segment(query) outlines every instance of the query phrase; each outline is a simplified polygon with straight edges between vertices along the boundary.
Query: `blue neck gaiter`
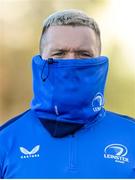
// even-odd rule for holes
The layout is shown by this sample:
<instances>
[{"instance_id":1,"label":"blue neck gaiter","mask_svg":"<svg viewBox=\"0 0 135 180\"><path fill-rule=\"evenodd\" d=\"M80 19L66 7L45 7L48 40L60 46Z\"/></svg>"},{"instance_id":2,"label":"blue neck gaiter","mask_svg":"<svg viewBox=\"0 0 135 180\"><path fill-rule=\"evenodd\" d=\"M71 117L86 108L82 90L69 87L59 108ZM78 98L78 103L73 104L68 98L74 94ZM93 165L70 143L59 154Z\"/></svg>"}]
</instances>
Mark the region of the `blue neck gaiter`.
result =
<instances>
[{"instance_id":1,"label":"blue neck gaiter","mask_svg":"<svg viewBox=\"0 0 135 180\"><path fill-rule=\"evenodd\" d=\"M31 108L40 119L49 120L57 122L79 124L85 124L88 122L92 121L96 118L99 113L102 113L104 104L104 90L108 69L108 58L103 56L95 57L97 58L81 59L53 59L51 58L47 60L43 60L39 54L32 59L33 83L33 87L34 95L33 99L31 103Z\"/></svg>"}]
</instances>

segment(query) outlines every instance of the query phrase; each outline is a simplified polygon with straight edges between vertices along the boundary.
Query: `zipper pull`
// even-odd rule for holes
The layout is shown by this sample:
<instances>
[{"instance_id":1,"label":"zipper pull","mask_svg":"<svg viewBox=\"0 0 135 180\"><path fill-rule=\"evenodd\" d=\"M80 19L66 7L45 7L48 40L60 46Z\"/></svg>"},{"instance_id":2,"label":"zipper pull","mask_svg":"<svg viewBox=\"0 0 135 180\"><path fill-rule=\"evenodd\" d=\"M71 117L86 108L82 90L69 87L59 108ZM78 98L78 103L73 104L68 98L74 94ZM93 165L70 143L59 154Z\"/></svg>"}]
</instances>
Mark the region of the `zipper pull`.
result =
<instances>
[{"instance_id":1,"label":"zipper pull","mask_svg":"<svg viewBox=\"0 0 135 180\"><path fill-rule=\"evenodd\" d=\"M48 58L47 62L48 60L48 64L53 64L54 62L53 58Z\"/></svg>"},{"instance_id":2,"label":"zipper pull","mask_svg":"<svg viewBox=\"0 0 135 180\"><path fill-rule=\"evenodd\" d=\"M49 71L49 66L48 68L49 64L53 64L54 62L53 58L49 58L46 60L44 60L44 63L43 68L41 74L41 78L44 82L48 77Z\"/></svg>"},{"instance_id":3,"label":"zipper pull","mask_svg":"<svg viewBox=\"0 0 135 180\"><path fill-rule=\"evenodd\" d=\"M42 81L45 81L47 79L48 75L48 60L44 60L44 64L42 69L41 76Z\"/></svg>"}]
</instances>

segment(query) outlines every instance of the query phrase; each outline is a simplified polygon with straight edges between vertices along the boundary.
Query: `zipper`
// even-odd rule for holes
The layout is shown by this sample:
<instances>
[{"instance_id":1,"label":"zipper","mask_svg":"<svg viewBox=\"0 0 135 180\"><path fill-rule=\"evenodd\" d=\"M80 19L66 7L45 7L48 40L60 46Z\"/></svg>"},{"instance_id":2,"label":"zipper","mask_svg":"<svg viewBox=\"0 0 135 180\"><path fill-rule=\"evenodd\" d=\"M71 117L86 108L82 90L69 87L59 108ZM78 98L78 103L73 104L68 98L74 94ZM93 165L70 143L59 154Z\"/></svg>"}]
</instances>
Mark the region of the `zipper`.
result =
<instances>
[{"instance_id":1,"label":"zipper","mask_svg":"<svg viewBox=\"0 0 135 180\"><path fill-rule=\"evenodd\" d=\"M48 60L44 60L44 62L41 74L41 79L44 81L42 82L46 81L47 77L48 79L49 71L49 66L48 68L49 64L53 64L54 63L54 59L52 58L48 58Z\"/></svg>"},{"instance_id":2,"label":"zipper","mask_svg":"<svg viewBox=\"0 0 135 180\"><path fill-rule=\"evenodd\" d=\"M71 135L69 139L69 158L68 171L75 172L77 172L77 144L75 135Z\"/></svg>"}]
</instances>

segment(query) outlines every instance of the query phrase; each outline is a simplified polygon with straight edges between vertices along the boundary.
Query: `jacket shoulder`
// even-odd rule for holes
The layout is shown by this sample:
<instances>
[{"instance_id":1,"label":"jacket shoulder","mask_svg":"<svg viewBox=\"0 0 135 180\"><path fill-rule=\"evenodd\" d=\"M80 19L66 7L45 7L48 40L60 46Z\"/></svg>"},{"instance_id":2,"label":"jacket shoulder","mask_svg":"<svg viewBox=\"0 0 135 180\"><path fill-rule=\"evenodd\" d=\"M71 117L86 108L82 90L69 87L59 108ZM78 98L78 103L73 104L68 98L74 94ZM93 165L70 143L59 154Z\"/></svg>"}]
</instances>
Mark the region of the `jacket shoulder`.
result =
<instances>
[{"instance_id":1,"label":"jacket shoulder","mask_svg":"<svg viewBox=\"0 0 135 180\"><path fill-rule=\"evenodd\" d=\"M7 122L0 126L0 132L10 126L11 126L17 121L30 111L30 109L26 110L26 111L22 113L7 121Z\"/></svg>"},{"instance_id":2,"label":"jacket shoulder","mask_svg":"<svg viewBox=\"0 0 135 180\"><path fill-rule=\"evenodd\" d=\"M121 119L127 121L127 122L135 124L135 118L131 117L127 115L120 114L115 112L108 111L106 112L112 116L117 117L117 119Z\"/></svg>"}]
</instances>

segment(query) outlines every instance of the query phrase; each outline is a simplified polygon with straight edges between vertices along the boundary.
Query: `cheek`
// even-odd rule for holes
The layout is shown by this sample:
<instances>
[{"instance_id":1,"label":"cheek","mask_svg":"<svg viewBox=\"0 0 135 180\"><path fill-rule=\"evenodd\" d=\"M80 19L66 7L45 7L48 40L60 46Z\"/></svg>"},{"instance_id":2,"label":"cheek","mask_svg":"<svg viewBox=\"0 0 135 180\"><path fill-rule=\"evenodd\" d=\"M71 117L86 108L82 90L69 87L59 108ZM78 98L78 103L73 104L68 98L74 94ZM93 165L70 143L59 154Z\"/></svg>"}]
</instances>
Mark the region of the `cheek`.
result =
<instances>
[{"instance_id":1,"label":"cheek","mask_svg":"<svg viewBox=\"0 0 135 180\"><path fill-rule=\"evenodd\" d=\"M101 43L99 39L97 37L95 40L95 44L94 42L95 46L94 45L95 49L94 48L96 56L100 56L101 52Z\"/></svg>"},{"instance_id":2,"label":"cheek","mask_svg":"<svg viewBox=\"0 0 135 180\"><path fill-rule=\"evenodd\" d=\"M50 49L48 45L44 45L44 47L43 47L41 56L43 59L47 59L51 57L51 53Z\"/></svg>"},{"instance_id":3,"label":"cheek","mask_svg":"<svg viewBox=\"0 0 135 180\"><path fill-rule=\"evenodd\" d=\"M95 48L94 53L94 57L96 57L100 56L100 52L99 48Z\"/></svg>"}]
</instances>

